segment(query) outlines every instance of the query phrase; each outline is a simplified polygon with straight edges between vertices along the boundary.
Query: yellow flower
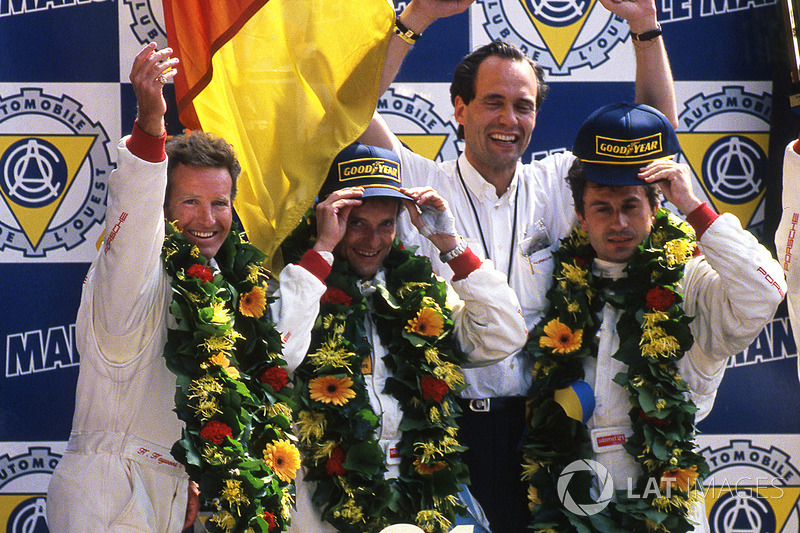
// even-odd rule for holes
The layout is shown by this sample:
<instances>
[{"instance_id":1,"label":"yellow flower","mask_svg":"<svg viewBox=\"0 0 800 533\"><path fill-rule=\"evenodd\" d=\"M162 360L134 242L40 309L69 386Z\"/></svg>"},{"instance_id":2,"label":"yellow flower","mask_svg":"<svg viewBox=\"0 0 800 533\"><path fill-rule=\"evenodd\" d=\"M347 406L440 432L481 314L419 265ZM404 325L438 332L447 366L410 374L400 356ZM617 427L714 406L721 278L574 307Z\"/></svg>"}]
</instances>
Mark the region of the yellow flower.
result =
<instances>
[{"instance_id":1,"label":"yellow flower","mask_svg":"<svg viewBox=\"0 0 800 533\"><path fill-rule=\"evenodd\" d=\"M201 453L206 462L213 465L221 465L229 463L230 458L225 454L216 446L212 444L207 444L204 448Z\"/></svg>"},{"instance_id":2,"label":"yellow flower","mask_svg":"<svg viewBox=\"0 0 800 533\"><path fill-rule=\"evenodd\" d=\"M404 328L410 332L429 337L437 337L441 335L444 330L444 317L438 310L429 307L425 307L418 312L417 316L413 319L408 321L408 325Z\"/></svg>"},{"instance_id":3,"label":"yellow flower","mask_svg":"<svg viewBox=\"0 0 800 533\"><path fill-rule=\"evenodd\" d=\"M431 297L426 296L422 298L422 306L425 307L430 307L435 309L441 311L441 309L437 302Z\"/></svg>"},{"instance_id":4,"label":"yellow flower","mask_svg":"<svg viewBox=\"0 0 800 533\"><path fill-rule=\"evenodd\" d=\"M231 531L236 525L236 519L228 511L224 510L220 510L212 515L209 520L215 523L226 532Z\"/></svg>"},{"instance_id":5,"label":"yellow flower","mask_svg":"<svg viewBox=\"0 0 800 533\"><path fill-rule=\"evenodd\" d=\"M529 455L523 456L522 468L522 472L521 479L524 481L531 479L542 467L543 463L533 460Z\"/></svg>"},{"instance_id":6,"label":"yellow flower","mask_svg":"<svg viewBox=\"0 0 800 533\"><path fill-rule=\"evenodd\" d=\"M281 515L284 520L289 520L291 516L291 509L294 505L294 498L293 494L289 490L289 488L283 488L281 492Z\"/></svg>"},{"instance_id":7,"label":"yellow flower","mask_svg":"<svg viewBox=\"0 0 800 533\"><path fill-rule=\"evenodd\" d=\"M695 247L694 243L685 239L674 239L664 244L664 251L666 256L667 262L670 267L685 263L692 257Z\"/></svg>"},{"instance_id":8,"label":"yellow flower","mask_svg":"<svg viewBox=\"0 0 800 533\"><path fill-rule=\"evenodd\" d=\"M221 383L209 375L205 375L192 382L188 389L189 394L186 396L190 399L199 398L205 399L214 397L214 395L219 394L223 391L223 387Z\"/></svg>"},{"instance_id":9,"label":"yellow flower","mask_svg":"<svg viewBox=\"0 0 800 533\"><path fill-rule=\"evenodd\" d=\"M325 441L318 444L313 454L314 461L318 463L322 459L327 460L331 455L334 449L335 449L339 446L338 442L330 440Z\"/></svg>"},{"instance_id":10,"label":"yellow flower","mask_svg":"<svg viewBox=\"0 0 800 533\"><path fill-rule=\"evenodd\" d=\"M240 378L240 374L237 368L230 365L230 361L224 352L219 352L210 358L210 362L217 365L221 366L223 369L232 379L237 380Z\"/></svg>"},{"instance_id":11,"label":"yellow flower","mask_svg":"<svg viewBox=\"0 0 800 533\"><path fill-rule=\"evenodd\" d=\"M325 340L316 352L308 355L310 362L318 368L325 366L330 366L337 368L348 367L351 359L355 354L339 346L335 336Z\"/></svg>"},{"instance_id":12,"label":"yellow flower","mask_svg":"<svg viewBox=\"0 0 800 533\"><path fill-rule=\"evenodd\" d=\"M572 314L575 315L580 309L580 305L576 302L572 301L567 304L567 311Z\"/></svg>"},{"instance_id":13,"label":"yellow flower","mask_svg":"<svg viewBox=\"0 0 800 533\"><path fill-rule=\"evenodd\" d=\"M445 461L436 461L429 463L424 463L418 459L416 459L413 464L417 472L422 475L430 475L442 469L446 468L447 464Z\"/></svg>"},{"instance_id":14,"label":"yellow flower","mask_svg":"<svg viewBox=\"0 0 800 533\"><path fill-rule=\"evenodd\" d=\"M415 452L421 455L423 462L430 463L435 457L443 457L447 454L453 452L459 445L458 441L450 436L445 436L439 441L432 439L414 443Z\"/></svg>"},{"instance_id":15,"label":"yellow flower","mask_svg":"<svg viewBox=\"0 0 800 533\"><path fill-rule=\"evenodd\" d=\"M340 378L333 376L322 376L311 379L308 385L311 399L317 401L328 404L329 403L336 405L341 406L347 403L356 396L356 392L351 388L353 384L352 380L347 376Z\"/></svg>"},{"instance_id":16,"label":"yellow flower","mask_svg":"<svg viewBox=\"0 0 800 533\"><path fill-rule=\"evenodd\" d=\"M573 231L570 236L570 244L575 247L583 245L589 244L588 233L580 227L575 227Z\"/></svg>"},{"instance_id":17,"label":"yellow flower","mask_svg":"<svg viewBox=\"0 0 800 533\"><path fill-rule=\"evenodd\" d=\"M277 402L267 408L267 413L269 417L273 417L281 415L287 419L292 421L292 408L287 404L283 402Z\"/></svg>"},{"instance_id":18,"label":"yellow flower","mask_svg":"<svg viewBox=\"0 0 800 533\"><path fill-rule=\"evenodd\" d=\"M226 302L222 300L215 300L211 305L213 313L210 322L214 324L226 324L231 321L231 317L229 311L225 306Z\"/></svg>"},{"instance_id":19,"label":"yellow flower","mask_svg":"<svg viewBox=\"0 0 800 533\"><path fill-rule=\"evenodd\" d=\"M296 423L298 435L303 442L308 443L312 441L321 439L324 433L326 424L325 414L303 410L298 413Z\"/></svg>"},{"instance_id":20,"label":"yellow flower","mask_svg":"<svg viewBox=\"0 0 800 533\"><path fill-rule=\"evenodd\" d=\"M648 328L653 327L660 322L669 320L669 316L666 312L662 311L654 311L650 312L644 313L643 318L643 323L642 328Z\"/></svg>"},{"instance_id":21,"label":"yellow flower","mask_svg":"<svg viewBox=\"0 0 800 533\"><path fill-rule=\"evenodd\" d=\"M213 417L214 414L222 412L219 408L217 400L213 398L201 399L194 408L195 411L202 421L206 421Z\"/></svg>"},{"instance_id":22,"label":"yellow flower","mask_svg":"<svg viewBox=\"0 0 800 533\"><path fill-rule=\"evenodd\" d=\"M454 364L450 363L441 362L440 365L434 368L433 373L435 377L444 380L450 389L457 388L465 383L463 373L460 367Z\"/></svg>"},{"instance_id":23,"label":"yellow flower","mask_svg":"<svg viewBox=\"0 0 800 533\"><path fill-rule=\"evenodd\" d=\"M562 323L559 319L555 318L546 324L544 328L544 336L540 337L539 341L540 347L552 348L553 352L567 354L578 350L581 346L581 342L582 330L577 330L573 332L567 325Z\"/></svg>"},{"instance_id":24,"label":"yellow flower","mask_svg":"<svg viewBox=\"0 0 800 533\"><path fill-rule=\"evenodd\" d=\"M418 289L424 289L430 286L430 283L424 282L407 282L402 286L398 289L397 296L402 299L405 298L415 290Z\"/></svg>"},{"instance_id":25,"label":"yellow flower","mask_svg":"<svg viewBox=\"0 0 800 533\"><path fill-rule=\"evenodd\" d=\"M425 357L427 363L431 365L439 365L443 364L439 356L439 351L435 348L431 347L425 349L424 353Z\"/></svg>"},{"instance_id":26,"label":"yellow flower","mask_svg":"<svg viewBox=\"0 0 800 533\"><path fill-rule=\"evenodd\" d=\"M675 337L671 336L667 336L655 339L649 342L644 342L644 338L642 339L641 350L642 355L654 359L660 357L671 357L675 355L680 348L680 345Z\"/></svg>"},{"instance_id":27,"label":"yellow flower","mask_svg":"<svg viewBox=\"0 0 800 533\"><path fill-rule=\"evenodd\" d=\"M572 264L564 263L558 279L567 281L579 287L588 287L588 278L587 280L588 270Z\"/></svg>"},{"instance_id":28,"label":"yellow flower","mask_svg":"<svg viewBox=\"0 0 800 533\"><path fill-rule=\"evenodd\" d=\"M299 452L296 447L287 440L281 440L267 444L263 453L265 463L273 469L278 478L285 482L289 482L294 479L300 466L300 457Z\"/></svg>"},{"instance_id":29,"label":"yellow flower","mask_svg":"<svg viewBox=\"0 0 800 533\"><path fill-rule=\"evenodd\" d=\"M255 286L247 293L240 296L239 305L239 310L242 315L254 318L261 318L263 315L266 308L266 294L263 288Z\"/></svg>"},{"instance_id":30,"label":"yellow flower","mask_svg":"<svg viewBox=\"0 0 800 533\"><path fill-rule=\"evenodd\" d=\"M261 269L260 265L256 264L251 264L247 266L247 279L250 283L254 284L258 283L259 277L260 277Z\"/></svg>"},{"instance_id":31,"label":"yellow flower","mask_svg":"<svg viewBox=\"0 0 800 533\"><path fill-rule=\"evenodd\" d=\"M443 515L435 510L432 509L428 510L420 510L415 519L417 525L425 531L431 532L436 530L445 531L449 531L453 528L451 522Z\"/></svg>"},{"instance_id":32,"label":"yellow flower","mask_svg":"<svg viewBox=\"0 0 800 533\"><path fill-rule=\"evenodd\" d=\"M365 521L364 518L363 510L360 506L356 505L355 500L349 499L341 508L334 512L334 516L343 518L354 524Z\"/></svg>"},{"instance_id":33,"label":"yellow flower","mask_svg":"<svg viewBox=\"0 0 800 533\"><path fill-rule=\"evenodd\" d=\"M224 486L221 491L221 498L228 501L231 508L236 510L239 514L238 506L242 505L246 506L250 503L249 499L245 493L241 489L242 482L239 480L227 479L223 481Z\"/></svg>"},{"instance_id":34,"label":"yellow flower","mask_svg":"<svg viewBox=\"0 0 800 533\"><path fill-rule=\"evenodd\" d=\"M528 499L529 501L528 506L530 511L534 511L535 508L543 502L538 495L538 489L532 485L529 485L528 490Z\"/></svg>"},{"instance_id":35,"label":"yellow flower","mask_svg":"<svg viewBox=\"0 0 800 533\"><path fill-rule=\"evenodd\" d=\"M209 353L223 351L232 351L236 340L244 337L235 330L231 329L226 335L222 336L215 335L210 337L203 342L203 345Z\"/></svg>"}]
</instances>

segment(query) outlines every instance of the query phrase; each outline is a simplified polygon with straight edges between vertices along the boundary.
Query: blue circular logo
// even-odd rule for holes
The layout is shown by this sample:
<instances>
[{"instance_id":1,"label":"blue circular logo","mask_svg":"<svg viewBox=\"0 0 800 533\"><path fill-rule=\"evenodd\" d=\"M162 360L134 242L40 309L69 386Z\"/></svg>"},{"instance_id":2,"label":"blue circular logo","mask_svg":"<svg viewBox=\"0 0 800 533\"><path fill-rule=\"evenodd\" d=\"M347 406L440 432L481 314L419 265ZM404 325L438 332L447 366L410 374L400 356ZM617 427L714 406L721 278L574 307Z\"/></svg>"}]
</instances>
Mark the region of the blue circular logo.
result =
<instances>
[{"instance_id":1,"label":"blue circular logo","mask_svg":"<svg viewBox=\"0 0 800 533\"><path fill-rule=\"evenodd\" d=\"M6 529L7 533L49 533L49 529L46 521L46 499L42 496L35 496L27 499L23 501L12 510L9 516Z\"/></svg>"},{"instance_id":2,"label":"blue circular logo","mask_svg":"<svg viewBox=\"0 0 800 533\"><path fill-rule=\"evenodd\" d=\"M582 17L587 10L590 4L587 0L526 0L526 3L532 15L548 25L555 27L562 27L567 26L576 22Z\"/></svg>"},{"instance_id":3,"label":"blue circular logo","mask_svg":"<svg viewBox=\"0 0 800 533\"><path fill-rule=\"evenodd\" d=\"M5 193L11 201L23 206L31 208L42 207L58 199L66 187L68 178L66 161L57 148L51 143L43 139L32 137L19 140L9 146L0 159L1 184Z\"/></svg>"},{"instance_id":4,"label":"blue circular logo","mask_svg":"<svg viewBox=\"0 0 800 533\"><path fill-rule=\"evenodd\" d=\"M742 488L730 491L721 497L713 506L710 513L710 522L712 531L723 532L750 533L776 533L776 516L767 499L755 490Z\"/></svg>"},{"instance_id":5,"label":"blue circular logo","mask_svg":"<svg viewBox=\"0 0 800 533\"><path fill-rule=\"evenodd\" d=\"M731 204L741 204L755 199L763 188L763 181L766 171L767 158L763 151L757 144L747 137L736 135L729 135L721 138L711 145L704 156L702 167L702 178L708 190L717 198Z\"/></svg>"}]
</instances>

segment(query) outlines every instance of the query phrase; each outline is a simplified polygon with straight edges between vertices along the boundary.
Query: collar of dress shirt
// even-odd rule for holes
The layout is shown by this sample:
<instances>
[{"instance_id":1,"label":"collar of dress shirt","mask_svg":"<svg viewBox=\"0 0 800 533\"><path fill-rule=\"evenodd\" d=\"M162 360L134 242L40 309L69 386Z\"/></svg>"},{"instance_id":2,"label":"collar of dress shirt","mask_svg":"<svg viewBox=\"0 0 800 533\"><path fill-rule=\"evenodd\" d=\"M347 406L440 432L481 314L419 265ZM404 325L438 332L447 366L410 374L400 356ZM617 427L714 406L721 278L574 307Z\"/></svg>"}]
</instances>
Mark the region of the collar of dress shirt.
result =
<instances>
[{"instance_id":1,"label":"collar of dress shirt","mask_svg":"<svg viewBox=\"0 0 800 533\"><path fill-rule=\"evenodd\" d=\"M465 184L477 200L481 203L491 202L493 206L498 201L512 204L519 181L521 163L517 161L517 166L515 174L509 187L502 196L498 199L496 195L495 187L483 178L481 174L471 165L467 159L465 154L462 153L458 160L458 165Z\"/></svg>"}]
</instances>

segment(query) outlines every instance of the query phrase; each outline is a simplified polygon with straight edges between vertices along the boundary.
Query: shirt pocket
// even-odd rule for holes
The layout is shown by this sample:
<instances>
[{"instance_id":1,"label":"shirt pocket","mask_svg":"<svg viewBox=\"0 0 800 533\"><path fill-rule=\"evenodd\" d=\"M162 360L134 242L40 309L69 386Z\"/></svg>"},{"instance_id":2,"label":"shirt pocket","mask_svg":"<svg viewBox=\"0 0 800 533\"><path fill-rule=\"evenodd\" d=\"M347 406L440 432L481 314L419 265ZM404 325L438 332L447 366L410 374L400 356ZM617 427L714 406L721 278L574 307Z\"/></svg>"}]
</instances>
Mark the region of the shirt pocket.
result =
<instances>
[{"instance_id":1,"label":"shirt pocket","mask_svg":"<svg viewBox=\"0 0 800 533\"><path fill-rule=\"evenodd\" d=\"M525 253L532 248L524 246L530 246L525 239L518 248L517 259L520 265L515 269L513 284L518 297L527 326L530 331L543 314L549 303L546 297L546 293L551 284L554 262L552 252L548 247L529 253Z\"/></svg>"}]
</instances>

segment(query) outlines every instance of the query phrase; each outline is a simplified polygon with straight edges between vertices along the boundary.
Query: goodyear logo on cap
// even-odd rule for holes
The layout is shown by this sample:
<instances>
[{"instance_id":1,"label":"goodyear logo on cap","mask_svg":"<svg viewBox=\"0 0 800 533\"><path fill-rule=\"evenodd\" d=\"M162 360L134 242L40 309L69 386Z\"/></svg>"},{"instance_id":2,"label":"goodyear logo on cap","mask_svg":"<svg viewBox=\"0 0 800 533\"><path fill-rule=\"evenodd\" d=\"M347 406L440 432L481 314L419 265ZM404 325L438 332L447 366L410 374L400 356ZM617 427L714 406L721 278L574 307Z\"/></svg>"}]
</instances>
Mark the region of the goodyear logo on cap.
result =
<instances>
[{"instance_id":1,"label":"goodyear logo on cap","mask_svg":"<svg viewBox=\"0 0 800 533\"><path fill-rule=\"evenodd\" d=\"M400 185L400 168L397 162L385 159L375 158L363 158L339 163L339 178L340 182L356 179L371 178L382 178L391 180Z\"/></svg>"},{"instance_id":2,"label":"goodyear logo on cap","mask_svg":"<svg viewBox=\"0 0 800 533\"><path fill-rule=\"evenodd\" d=\"M661 134L659 133L646 137L633 140L627 139L623 140L598 136L596 138L596 152L598 156L603 156L619 161L629 160L642 161L648 158L656 159L663 156L663 150Z\"/></svg>"}]
</instances>

